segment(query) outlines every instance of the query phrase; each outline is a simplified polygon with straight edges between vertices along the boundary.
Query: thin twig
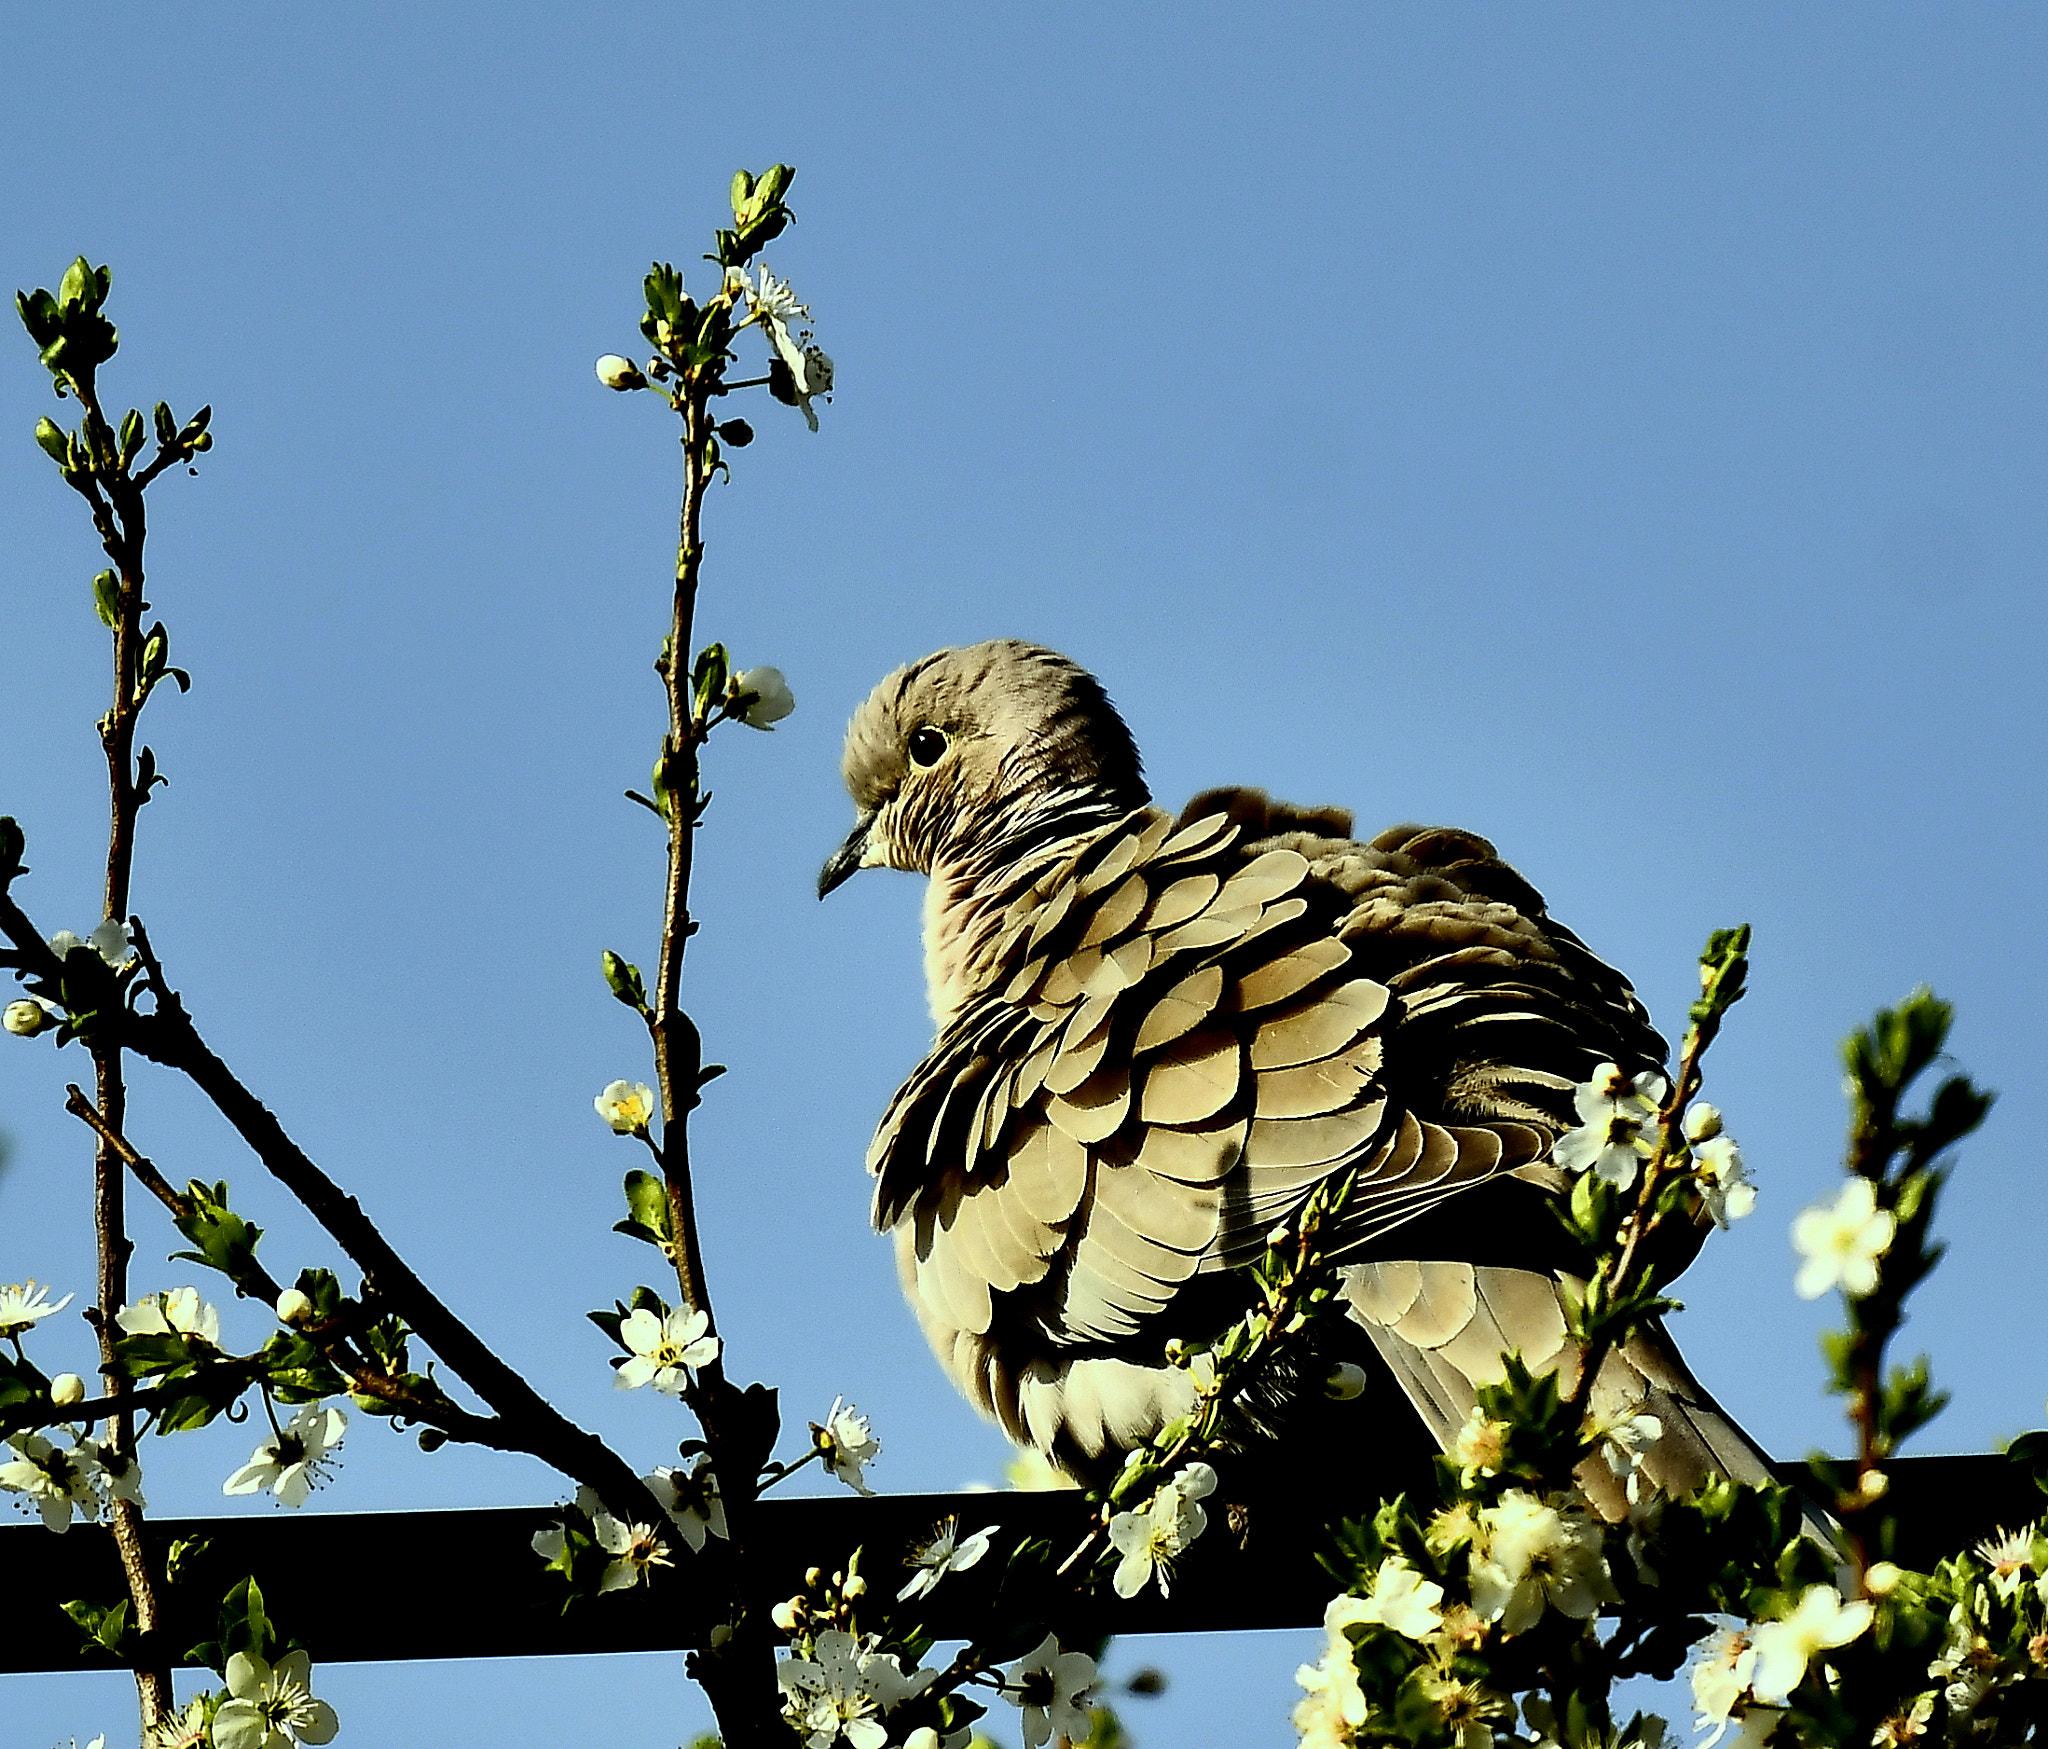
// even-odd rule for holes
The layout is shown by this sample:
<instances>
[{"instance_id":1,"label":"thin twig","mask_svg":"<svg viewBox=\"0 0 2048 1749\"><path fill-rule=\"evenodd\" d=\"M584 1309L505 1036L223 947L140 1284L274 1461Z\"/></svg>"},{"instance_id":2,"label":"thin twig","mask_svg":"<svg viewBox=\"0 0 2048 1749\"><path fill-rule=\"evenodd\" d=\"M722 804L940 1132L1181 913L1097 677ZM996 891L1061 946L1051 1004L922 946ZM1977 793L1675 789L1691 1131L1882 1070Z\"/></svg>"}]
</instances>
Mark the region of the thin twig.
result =
<instances>
[{"instance_id":1,"label":"thin twig","mask_svg":"<svg viewBox=\"0 0 2048 1749\"><path fill-rule=\"evenodd\" d=\"M348 1379L352 1393L396 1406L404 1419L437 1428L452 1439L507 1450L526 1449L498 1418L479 1417L444 1401L422 1397L376 1365L350 1338L345 1328L328 1332L316 1324L298 1327ZM189 1198L174 1189L155 1166L105 1121L76 1085L71 1085L66 1109L94 1128L135 1177L178 1222L189 1218L194 1208ZM246 1279L236 1281L237 1291L274 1305L285 1290L252 1255L244 1268Z\"/></svg>"}]
</instances>

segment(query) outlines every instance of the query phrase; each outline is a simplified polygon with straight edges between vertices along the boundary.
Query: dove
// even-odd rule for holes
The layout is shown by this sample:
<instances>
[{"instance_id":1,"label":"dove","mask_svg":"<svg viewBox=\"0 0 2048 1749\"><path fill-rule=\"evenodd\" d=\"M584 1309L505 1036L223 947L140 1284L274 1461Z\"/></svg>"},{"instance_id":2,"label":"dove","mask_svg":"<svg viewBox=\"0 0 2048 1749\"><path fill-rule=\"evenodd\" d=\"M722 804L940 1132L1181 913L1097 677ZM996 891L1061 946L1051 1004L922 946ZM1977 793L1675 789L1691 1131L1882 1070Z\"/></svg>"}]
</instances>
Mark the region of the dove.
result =
<instances>
[{"instance_id":1,"label":"dove","mask_svg":"<svg viewBox=\"0 0 2048 1749\"><path fill-rule=\"evenodd\" d=\"M1174 815L1152 806L1134 739L1096 678L1049 648L1004 639L937 652L886 677L850 721L842 767L858 822L819 875L821 898L867 867L925 874L923 951L935 1042L887 1107L869 1153L875 1227L893 1236L905 1293L941 1365L974 1406L1081 1482L1101 1486L1129 1451L1193 1405L1191 1378L1167 1347L1209 1341L1255 1302L1247 1267L1320 1184L1356 1174L1326 1247L1345 1314L1251 1414L1278 1451L1308 1431L1392 1450L1427 1440L1446 1450L1507 1355L1577 1378L1560 1295L1585 1265L1547 1205L1570 1183L1550 1151L1578 1121L1572 1094L1607 1064L1626 1077L1660 1072L1668 1050L1627 981L1549 914L1538 892L1472 832L1401 825L1359 842L1346 809L1291 807L1253 789L1212 789ZM1657 1488L1681 1492L1714 1475L1770 1480L1764 1455L1698 1384L1658 1324L1606 1359L1591 1396L1595 1416L1656 1420L1642 1471ZM1369 1386L1354 1402L1330 1404L1321 1382L1344 1360L1367 1368ZM1619 1481L1587 1464L1581 1480L1607 1517L1626 1511ZM1698 1248L1703 1219L1673 1242L1672 1273Z\"/></svg>"}]
</instances>

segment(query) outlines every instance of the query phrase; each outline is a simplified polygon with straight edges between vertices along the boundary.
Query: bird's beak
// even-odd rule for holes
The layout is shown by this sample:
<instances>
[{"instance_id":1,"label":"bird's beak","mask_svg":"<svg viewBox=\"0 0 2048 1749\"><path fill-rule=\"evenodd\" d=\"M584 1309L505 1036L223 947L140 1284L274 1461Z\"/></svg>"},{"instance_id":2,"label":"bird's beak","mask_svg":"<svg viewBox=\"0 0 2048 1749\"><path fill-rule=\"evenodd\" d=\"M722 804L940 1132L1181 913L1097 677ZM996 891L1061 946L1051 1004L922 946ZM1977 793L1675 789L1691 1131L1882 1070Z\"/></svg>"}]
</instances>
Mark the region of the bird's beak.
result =
<instances>
[{"instance_id":1,"label":"bird's beak","mask_svg":"<svg viewBox=\"0 0 2048 1749\"><path fill-rule=\"evenodd\" d=\"M862 816L848 836L821 869L818 881L818 897L822 899L864 866L868 845L868 836L874 821L873 813Z\"/></svg>"}]
</instances>

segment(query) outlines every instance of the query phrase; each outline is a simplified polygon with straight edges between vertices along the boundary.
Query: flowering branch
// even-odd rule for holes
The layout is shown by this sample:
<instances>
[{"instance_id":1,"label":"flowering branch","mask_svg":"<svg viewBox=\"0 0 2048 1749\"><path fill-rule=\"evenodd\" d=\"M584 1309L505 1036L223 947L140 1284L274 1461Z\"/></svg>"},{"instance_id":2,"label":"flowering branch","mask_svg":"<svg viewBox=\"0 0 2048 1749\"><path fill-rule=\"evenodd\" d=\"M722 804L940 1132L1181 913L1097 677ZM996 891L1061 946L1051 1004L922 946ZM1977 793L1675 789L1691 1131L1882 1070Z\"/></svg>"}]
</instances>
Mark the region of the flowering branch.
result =
<instances>
[{"instance_id":1,"label":"flowering branch","mask_svg":"<svg viewBox=\"0 0 2048 1749\"><path fill-rule=\"evenodd\" d=\"M17 309L51 375L58 398L73 397L84 415L78 429L66 432L47 416L38 422L36 440L87 504L112 568L94 580L95 606L113 635L113 697L98 729L108 771L110 817L103 897L103 922L119 925L128 915L137 817L160 778L149 748L135 755L137 720L158 682L169 677L186 690L190 677L168 664L169 637L161 622L144 632L145 491L164 471L210 447L208 408L181 426L162 402L155 409L156 454L138 473L133 466L148 438L142 414L131 408L116 433L101 407L96 372L117 350L119 334L103 312L112 276L80 256L68 269L55 292L17 293ZM173 1697L168 1662L154 1642L162 1614L155 1581L142 1541L140 1503L116 1497L109 1511L142 1653L136 1678L145 1727L168 1715ZM95 1153L94 1198L100 1341L112 1399L123 1395L110 1319L127 1298L127 1262L132 1246L125 1233L122 1164L104 1142ZM99 1116L115 1129L124 1121L126 1090L119 1038L103 1034L90 1040ZM132 1461L135 1432L133 1413L117 1405L107 1418L106 1447L120 1464Z\"/></svg>"}]
</instances>

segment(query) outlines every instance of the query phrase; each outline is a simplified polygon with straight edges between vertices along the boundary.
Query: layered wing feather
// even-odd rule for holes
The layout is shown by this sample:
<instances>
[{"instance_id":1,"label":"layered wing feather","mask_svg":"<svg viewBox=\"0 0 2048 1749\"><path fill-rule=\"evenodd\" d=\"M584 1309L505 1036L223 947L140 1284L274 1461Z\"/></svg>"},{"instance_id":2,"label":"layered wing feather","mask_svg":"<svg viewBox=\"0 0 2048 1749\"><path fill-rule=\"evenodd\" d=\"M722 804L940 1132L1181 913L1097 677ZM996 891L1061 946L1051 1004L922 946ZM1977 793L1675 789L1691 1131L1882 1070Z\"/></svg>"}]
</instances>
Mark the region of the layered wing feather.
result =
<instances>
[{"instance_id":1,"label":"layered wing feather","mask_svg":"<svg viewBox=\"0 0 2048 1749\"><path fill-rule=\"evenodd\" d=\"M1368 845L1297 832L1247 840L1247 822L1220 808L1176 824L1153 810L1045 852L1002 884L1001 904L972 921L985 932L975 989L886 1113L872 1149L877 1225L898 1230L906 1281L936 1348L961 1382L1019 1438L1042 1434L1047 1392L1072 1391L1074 1367L1113 1360L1150 1380L1122 1405L1096 1380L1096 1433L1166 1413L1175 1383L1156 1377L1162 1342L1176 1330L1177 1295L1246 1257L1331 1174L1356 1172L1340 1244L1360 1250L1465 1189L1532 1167L1570 1117L1569 1090L1604 1055L1635 1066L1663 1053L1624 983L1542 915L1540 901L1476 838L1404 828ZM1533 1329L1557 1322L1554 1298Z\"/></svg>"}]
</instances>

